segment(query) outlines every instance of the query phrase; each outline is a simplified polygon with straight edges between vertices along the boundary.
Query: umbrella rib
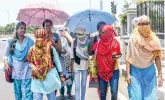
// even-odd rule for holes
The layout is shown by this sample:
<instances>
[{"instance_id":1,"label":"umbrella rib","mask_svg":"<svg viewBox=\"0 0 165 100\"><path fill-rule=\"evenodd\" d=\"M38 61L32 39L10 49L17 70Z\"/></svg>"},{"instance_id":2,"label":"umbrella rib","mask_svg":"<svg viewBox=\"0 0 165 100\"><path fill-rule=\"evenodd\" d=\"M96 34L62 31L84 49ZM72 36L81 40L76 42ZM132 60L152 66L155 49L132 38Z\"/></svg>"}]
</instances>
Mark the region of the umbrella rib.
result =
<instances>
[{"instance_id":1,"label":"umbrella rib","mask_svg":"<svg viewBox=\"0 0 165 100\"><path fill-rule=\"evenodd\" d=\"M84 18L81 18L77 25L75 29L77 28L80 23L83 19ZM85 19L89 16L85 16L86 18Z\"/></svg>"},{"instance_id":2,"label":"umbrella rib","mask_svg":"<svg viewBox=\"0 0 165 100\"><path fill-rule=\"evenodd\" d=\"M59 18L61 17L59 16L53 12L48 9L45 10L47 10L58 17Z\"/></svg>"},{"instance_id":3,"label":"umbrella rib","mask_svg":"<svg viewBox=\"0 0 165 100\"><path fill-rule=\"evenodd\" d=\"M31 16L30 17L29 22L28 20L28 25L30 21L33 16L42 10L41 8L40 10L39 10L36 12Z\"/></svg>"},{"instance_id":4,"label":"umbrella rib","mask_svg":"<svg viewBox=\"0 0 165 100\"><path fill-rule=\"evenodd\" d=\"M99 17L93 16L97 14L97 12L92 15L92 13L90 13L91 15L91 17L96 17L94 18L101 19ZM86 20L88 16L87 17L84 13L80 13L84 16L86 17L83 19L82 17L82 21L83 20ZM75 17L79 17L81 16L77 16Z\"/></svg>"},{"instance_id":5,"label":"umbrella rib","mask_svg":"<svg viewBox=\"0 0 165 100\"><path fill-rule=\"evenodd\" d=\"M75 31L80 23L82 19L82 17L76 26L76 29L75 27L74 34L75 32Z\"/></svg>"}]
</instances>

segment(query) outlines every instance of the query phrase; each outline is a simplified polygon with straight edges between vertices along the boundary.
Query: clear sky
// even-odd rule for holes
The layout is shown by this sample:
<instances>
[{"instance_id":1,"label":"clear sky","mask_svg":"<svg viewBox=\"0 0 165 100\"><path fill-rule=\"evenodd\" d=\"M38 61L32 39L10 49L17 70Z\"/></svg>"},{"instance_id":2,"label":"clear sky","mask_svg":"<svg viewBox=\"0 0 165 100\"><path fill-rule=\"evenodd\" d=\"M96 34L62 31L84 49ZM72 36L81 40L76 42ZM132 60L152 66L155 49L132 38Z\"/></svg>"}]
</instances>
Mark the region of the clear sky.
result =
<instances>
[{"instance_id":1,"label":"clear sky","mask_svg":"<svg viewBox=\"0 0 165 100\"><path fill-rule=\"evenodd\" d=\"M84 10L90 8L90 0L0 0L1 4L0 2L0 15L1 13L0 20L0 26L5 25L8 23L8 17L9 19L9 23L16 22L17 15L19 11L19 9L24 8L26 5L31 4L42 3L40 2L52 4L57 6L62 10L69 14L70 15L71 15L81 10ZM113 0L103 0L103 10L110 12L111 11L110 2L113 1ZM121 10L124 3L124 0L114 0L116 2L114 3L118 4L117 12L120 13L123 11ZM99 6L100 0L91 0L91 8L98 9L99 9Z\"/></svg>"}]
</instances>

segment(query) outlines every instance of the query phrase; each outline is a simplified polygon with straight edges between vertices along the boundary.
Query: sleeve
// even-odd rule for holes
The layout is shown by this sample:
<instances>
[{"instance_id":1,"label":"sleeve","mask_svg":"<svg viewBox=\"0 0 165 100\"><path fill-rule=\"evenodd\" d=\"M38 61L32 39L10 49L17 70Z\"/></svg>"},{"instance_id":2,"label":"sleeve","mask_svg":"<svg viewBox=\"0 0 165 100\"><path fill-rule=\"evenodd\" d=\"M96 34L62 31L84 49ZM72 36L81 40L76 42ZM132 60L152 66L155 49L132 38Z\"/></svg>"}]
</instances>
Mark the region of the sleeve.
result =
<instances>
[{"instance_id":1,"label":"sleeve","mask_svg":"<svg viewBox=\"0 0 165 100\"><path fill-rule=\"evenodd\" d=\"M74 49L74 45L73 47L74 43L75 40L74 40L71 45L71 53L70 57L73 58L74 58L74 50L73 52Z\"/></svg>"},{"instance_id":2,"label":"sleeve","mask_svg":"<svg viewBox=\"0 0 165 100\"><path fill-rule=\"evenodd\" d=\"M30 45L33 46L34 44L34 42L32 38L31 41Z\"/></svg>"},{"instance_id":3,"label":"sleeve","mask_svg":"<svg viewBox=\"0 0 165 100\"><path fill-rule=\"evenodd\" d=\"M4 56L4 60L8 59L9 54L9 50L10 44L9 39L8 41L5 49Z\"/></svg>"},{"instance_id":4,"label":"sleeve","mask_svg":"<svg viewBox=\"0 0 165 100\"><path fill-rule=\"evenodd\" d=\"M54 35L56 39L56 41L57 41L61 40L59 34L55 33L54 34Z\"/></svg>"},{"instance_id":5,"label":"sleeve","mask_svg":"<svg viewBox=\"0 0 165 100\"><path fill-rule=\"evenodd\" d=\"M62 67L61 63L59 59L59 57L55 48L53 47L52 46L53 52L53 58L54 62L56 65L58 72L62 72Z\"/></svg>"}]
</instances>

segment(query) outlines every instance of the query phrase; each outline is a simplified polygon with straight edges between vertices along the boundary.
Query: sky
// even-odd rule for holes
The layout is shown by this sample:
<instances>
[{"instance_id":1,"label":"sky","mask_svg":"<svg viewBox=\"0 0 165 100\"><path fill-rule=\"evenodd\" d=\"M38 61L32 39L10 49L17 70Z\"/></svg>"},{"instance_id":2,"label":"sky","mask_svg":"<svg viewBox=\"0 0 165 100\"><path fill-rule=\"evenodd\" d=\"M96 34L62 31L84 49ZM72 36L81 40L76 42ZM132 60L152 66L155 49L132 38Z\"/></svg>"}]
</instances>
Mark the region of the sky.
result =
<instances>
[{"instance_id":1,"label":"sky","mask_svg":"<svg viewBox=\"0 0 165 100\"><path fill-rule=\"evenodd\" d=\"M3 26L9 23L16 22L17 14L18 14L20 9L25 8L25 6L29 4L44 3L48 3L56 6L70 15L71 15L79 11L84 10L90 8L90 0L0 0L0 15L1 13L0 20L0 26ZM106 12L111 12L110 2L113 1L113 0L103 0L103 10L108 11ZM118 14L121 13L122 13L122 9L124 2L124 0L114 0L115 1L116 4L118 4L117 6L117 10ZM99 9L100 7L100 0L91 0L91 8L95 9Z\"/></svg>"}]
</instances>

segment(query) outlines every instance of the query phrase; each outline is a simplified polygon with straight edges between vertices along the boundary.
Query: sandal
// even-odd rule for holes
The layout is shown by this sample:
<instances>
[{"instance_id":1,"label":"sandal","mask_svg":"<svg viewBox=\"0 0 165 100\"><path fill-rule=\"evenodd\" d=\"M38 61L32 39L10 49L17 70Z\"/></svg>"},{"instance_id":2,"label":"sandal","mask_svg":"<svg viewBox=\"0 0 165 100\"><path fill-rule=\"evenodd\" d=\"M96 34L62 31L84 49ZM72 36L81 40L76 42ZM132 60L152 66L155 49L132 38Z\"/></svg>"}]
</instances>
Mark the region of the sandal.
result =
<instances>
[{"instance_id":1,"label":"sandal","mask_svg":"<svg viewBox=\"0 0 165 100\"><path fill-rule=\"evenodd\" d=\"M68 98L72 100L74 99L74 96L70 94L68 94Z\"/></svg>"},{"instance_id":2,"label":"sandal","mask_svg":"<svg viewBox=\"0 0 165 100\"><path fill-rule=\"evenodd\" d=\"M60 100L64 100L65 98L65 96L64 95L60 95Z\"/></svg>"}]
</instances>

